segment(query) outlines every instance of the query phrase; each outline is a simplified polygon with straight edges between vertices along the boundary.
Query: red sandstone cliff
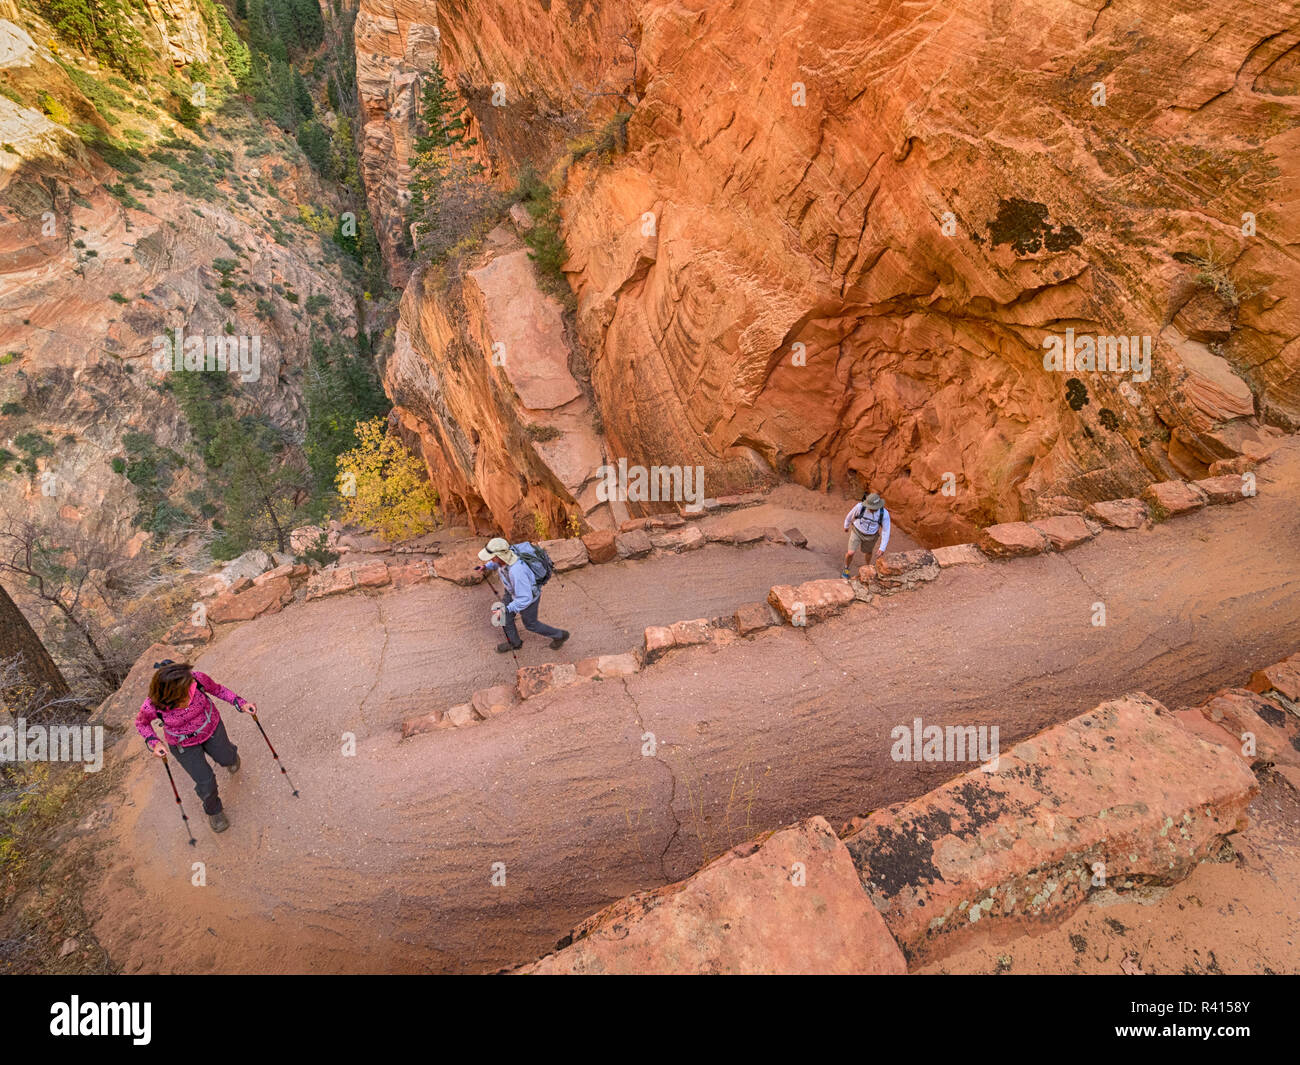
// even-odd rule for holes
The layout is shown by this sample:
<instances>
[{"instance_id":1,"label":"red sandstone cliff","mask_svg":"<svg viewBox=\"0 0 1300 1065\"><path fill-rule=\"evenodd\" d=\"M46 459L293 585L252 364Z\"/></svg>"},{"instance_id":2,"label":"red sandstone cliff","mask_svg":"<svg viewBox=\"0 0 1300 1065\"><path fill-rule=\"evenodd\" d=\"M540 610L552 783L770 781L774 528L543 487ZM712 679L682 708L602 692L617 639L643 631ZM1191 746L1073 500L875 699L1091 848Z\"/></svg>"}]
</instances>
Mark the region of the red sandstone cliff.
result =
<instances>
[{"instance_id":1,"label":"red sandstone cliff","mask_svg":"<svg viewBox=\"0 0 1300 1065\"><path fill-rule=\"evenodd\" d=\"M712 484L766 468L819 489L879 489L910 528L929 540L964 538L977 523L1078 507L1173 475L1202 476L1213 461L1267 451L1272 430L1300 427L1300 349L1294 260L1300 5L1214 9L1131 0L1089 6L968 0L924 6L757 0L522 4L517 1L367 3L373 23L382 7L397 31L367 36L370 63L418 65L415 27L439 27L441 63L467 99L482 147L503 185L524 160L551 163L574 137L611 114L613 89L634 102L626 153L569 167L563 188L567 273L577 297L576 331L611 454L646 464L702 463ZM1070 328L1077 334L1152 338L1151 379L1120 388L1127 375L1045 371L1043 339ZM363 79L372 201L391 214L410 104L390 108L379 81ZM466 497L483 495L470 462L429 437L425 451ZM448 355L434 346L418 352L436 372ZM492 106L493 86L505 86L505 106Z\"/></svg>"}]
</instances>

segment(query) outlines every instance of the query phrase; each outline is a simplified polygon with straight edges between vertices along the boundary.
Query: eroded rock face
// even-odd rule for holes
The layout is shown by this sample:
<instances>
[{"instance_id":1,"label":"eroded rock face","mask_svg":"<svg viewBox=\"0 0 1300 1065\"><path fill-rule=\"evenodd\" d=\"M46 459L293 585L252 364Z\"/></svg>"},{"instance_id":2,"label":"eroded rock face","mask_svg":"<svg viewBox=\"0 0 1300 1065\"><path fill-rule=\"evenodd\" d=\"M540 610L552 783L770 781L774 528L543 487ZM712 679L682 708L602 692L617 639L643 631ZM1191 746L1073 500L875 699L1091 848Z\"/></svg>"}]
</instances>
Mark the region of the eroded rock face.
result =
<instances>
[{"instance_id":1,"label":"eroded rock face","mask_svg":"<svg viewBox=\"0 0 1300 1065\"><path fill-rule=\"evenodd\" d=\"M548 163L581 126L602 126L612 99L588 94L604 76L633 104L624 153L587 157L567 170L563 216L580 343L612 453L643 463L703 462L710 496L736 490L727 483L775 469L815 488L882 491L900 523L925 543L970 541L979 525L1081 510L1088 502L1137 495L1147 482L1204 477L1213 463L1268 451L1271 429L1300 425L1300 303L1289 255L1300 221L1287 207L1298 103L1283 10L1244 6L1157 24L1114 6L1101 11L1060 2L1009 10L964 0L940 8L800 0L780 10L781 36L773 40L771 6L752 0L716 8L667 0L628 0L580 8L499 0L440 8L424 0L406 18L439 21L442 63L467 97L484 154L504 185L526 158ZM1064 321L1081 337L1151 347L1150 373L1044 369L1045 342L1061 338ZM467 482L485 486L503 474L469 465ZM1270 221L1242 234L1242 212ZM1092 105L1097 79L1108 91L1104 107ZM505 86L505 106L492 107L492 86ZM388 83L362 93L375 108ZM366 144L375 167L388 147Z\"/></svg>"},{"instance_id":2,"label":"eroded rock face","mask_svg":"<svg viewBox=\"0 0 1300 1065\"><path fill-rule=\"evenodd\" d=\"M975 938L1011 935L1060 921L1085 900L1101 870L1110 889L1120 891L1133 883L1173 883L1183 878L1241 824L1257 786L1249 767L1229 748L1200 741L1150 696L1136 694L1102 704L1091 712L1032 737L996 758L994 773L976 769L911 802L874 813L846 842L866 888L911 963L939 958Z\"/></svg>"},{"instance_id":3,"label":"eroded rock face","mask_svg":"<svg viewBox=\"0 0 1300 1065\"><path fill-rule=\"evenodd\" d=\"M860 886L847 850L823 818L817 817L734 848L685 881L623 899L588 919L571 934L572 943L517 972L532 974L747 974L856 973L902 974L907 970L902 954Z\"/></svg>"},{"instance_id":4,"label":"eroded rock face","mask_svg":"<svg viewBox=\"0 0 1300 1065\"><path fill-rule=\"evenodd\" d=\"M570 370L570 350L558 301L540 290L528 254L513 233L499 227L485 249L457 283L417 272L403 297L393 353L384 366L384 386L395 404L394 417L424 458L431 478L448 508L465 512L473 529L501 529L508 537L537 539L537 518L558 532L573 518L593 527L612 527L614 520L609 505L596 497L605 448L590 402Z\"/></svg>"}]
</instances>

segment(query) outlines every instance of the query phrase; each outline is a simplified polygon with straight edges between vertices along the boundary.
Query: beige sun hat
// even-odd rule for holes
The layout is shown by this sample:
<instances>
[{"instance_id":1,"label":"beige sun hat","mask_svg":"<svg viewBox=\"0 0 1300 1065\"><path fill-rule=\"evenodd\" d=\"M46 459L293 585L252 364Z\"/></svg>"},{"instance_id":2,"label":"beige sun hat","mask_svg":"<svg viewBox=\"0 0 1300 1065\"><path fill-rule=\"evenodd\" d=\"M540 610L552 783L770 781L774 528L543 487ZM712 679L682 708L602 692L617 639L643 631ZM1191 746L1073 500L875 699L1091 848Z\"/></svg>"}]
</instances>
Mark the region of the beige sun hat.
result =
<instances>
[{"instance_id":1,"label":"beige sun hat","mask_svg":"<svg viewBox=\"0 0 1300 1065\"><path fill-rule=\"evenodd\" d=\"M485 563L495 558L512 565L518 556L512 551L509 542L503 538L499 537L490 540L484 549L479 552L478 557Z\"/></svg>"}]
</instances>

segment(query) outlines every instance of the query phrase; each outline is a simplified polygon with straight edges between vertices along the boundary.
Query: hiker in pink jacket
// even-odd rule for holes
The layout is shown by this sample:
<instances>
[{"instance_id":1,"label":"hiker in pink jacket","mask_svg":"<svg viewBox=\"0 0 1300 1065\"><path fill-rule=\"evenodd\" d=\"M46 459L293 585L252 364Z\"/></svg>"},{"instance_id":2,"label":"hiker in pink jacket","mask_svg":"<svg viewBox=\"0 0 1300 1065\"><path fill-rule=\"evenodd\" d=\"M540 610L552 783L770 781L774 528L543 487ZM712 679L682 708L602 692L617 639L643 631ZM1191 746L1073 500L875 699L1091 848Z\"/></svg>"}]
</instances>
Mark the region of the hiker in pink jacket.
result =
<instances>
[{"instance_id":1,"label":"hiker in pink jacket","mask_svg":"<svg viewBox=\"0 0 1300 1065\"><path fill-rule=\"evenodd\" d=\"M208 755L233 775L241 768L237 748L229 739L219 712L209 696L214 696L235 706L237 710L255 715L256 707L203 673L194 671L188 663L162 662L150 683L150 693L136 717L135 725L153 755L166 758L168 749L195 781L195 789L214 831L223 832L229 825L218 792L216 777L207 760ZM153 724L158 720L163 724L163 741L159 740Z\"/></svg>"}]
</instances>

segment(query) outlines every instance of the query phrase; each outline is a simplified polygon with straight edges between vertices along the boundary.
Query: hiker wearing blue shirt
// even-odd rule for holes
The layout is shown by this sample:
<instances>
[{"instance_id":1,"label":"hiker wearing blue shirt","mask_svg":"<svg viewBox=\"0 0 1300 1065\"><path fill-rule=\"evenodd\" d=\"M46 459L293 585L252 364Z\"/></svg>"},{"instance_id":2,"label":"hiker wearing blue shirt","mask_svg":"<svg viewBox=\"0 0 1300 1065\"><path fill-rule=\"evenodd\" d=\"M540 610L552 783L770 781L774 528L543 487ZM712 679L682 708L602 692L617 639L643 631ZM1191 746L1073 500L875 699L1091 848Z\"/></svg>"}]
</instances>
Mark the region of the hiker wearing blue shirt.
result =
<instances>
[{"instance_id":1,"label":"hiker wearing blue shirt","mask_svg":"<svg viewBox=\"0 0 1300 1065\"><path fill-rule=\"evenodd\" d=\"M865 553L867 565L872 565L877 547L882 555L885 551L890 537L891 525L889 513L884 507L882 498L872 491L850 510L844 521L844 529L850 533L842 577L849 578L854 555L859 549Z\"/></svg>"},{"instance_id":2,"label":"hiker wearing blue shirt","mask_svg":"<svg viewBox=\"0 0 1300 1065\"><path fill-rule=\"evenodd\" d=\"M528 542L511 545L503 538L491 539L478 556L486 565L478 568L488 573L499 572L502 580L505 605L503 626L506 642L497 645L498 653L506 653L522 647L522 641L517 631L515 616L521 616L525 629L551 639L551 649L559 649L570 636L568 631L551 627L540 621L538 615L542 583L549 578L549 568L543 565L539 575L521 553L541 563L537 550Z\"/></svg>"}]
</instances>

